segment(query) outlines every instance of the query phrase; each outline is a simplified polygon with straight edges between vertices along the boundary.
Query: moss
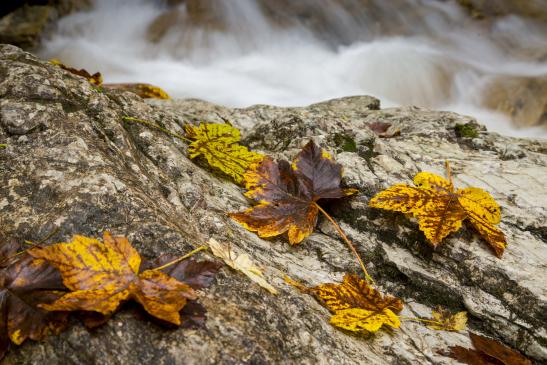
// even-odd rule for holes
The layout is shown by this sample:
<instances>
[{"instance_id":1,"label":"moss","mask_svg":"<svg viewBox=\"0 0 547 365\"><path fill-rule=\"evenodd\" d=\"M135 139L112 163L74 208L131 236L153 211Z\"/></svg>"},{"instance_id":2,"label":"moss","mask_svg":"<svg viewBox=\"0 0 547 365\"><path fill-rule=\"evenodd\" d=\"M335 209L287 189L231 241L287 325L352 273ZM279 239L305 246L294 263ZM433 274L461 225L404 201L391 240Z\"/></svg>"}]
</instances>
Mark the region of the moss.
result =
<instances>
[{"instance_id":1,"label":"moss","mask_svg":"<svg viewBox=\"0 0 547 365\"><path fill-rule=\"evenodd\" d=\"M474 138L478 137L478 132L475 126L471 124L467 123L468 124L457 124L454 128L457 137L462 138Z\"/></svg>"},{"instance_id":2,"label":"moss","mask_svg":"<svg viewBox=\"0 0 547 365\"><path fill-rule=\"evenodd\" d=\"M345 134L340 133L336 133L333 138L334 142L336 146L340 151L347 152L357 152L357 145L354 139L351 137Z\"/></svg>"}]
</instances>

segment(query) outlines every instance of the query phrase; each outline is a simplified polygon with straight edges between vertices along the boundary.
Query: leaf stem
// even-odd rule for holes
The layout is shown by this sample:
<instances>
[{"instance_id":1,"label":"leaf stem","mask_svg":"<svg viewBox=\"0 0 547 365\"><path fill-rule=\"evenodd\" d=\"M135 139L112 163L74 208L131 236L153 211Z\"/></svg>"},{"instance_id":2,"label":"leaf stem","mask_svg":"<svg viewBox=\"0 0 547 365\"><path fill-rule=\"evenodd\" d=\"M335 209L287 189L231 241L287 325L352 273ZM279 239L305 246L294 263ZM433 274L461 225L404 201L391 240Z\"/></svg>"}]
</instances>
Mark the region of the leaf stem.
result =
<instances>
[{"instance_id":1,"label":"leaf stem","mask_svg":"<svg viewBox=\"0 0 547 365\"><path fill-rule=\"evenodd\" d=\"M136 122L147 126L158 130L171 136L186 142L193 142L193 141L187 138L176 133L172 132L167 129L160 126L154 123L144 120L136 118L125 116L121 117L125 121L127 121Z\"/></svg>"},{"instance_id":2,"label":"leaf stem","mask_svg":"<svg viewBox=\"0 0 547 365\"><path fill-rule=\"evenodd\" d=\"M425 319L417 318L413 317L399 316L399 318L405 320L410 321L414 321L433 324L442 325L442 322L438 321Z\"/></svg>"},{"instance_id":3,"label":"leaf stem","mask_svg":"<svg viewBox=\"0 0 547 365\"><path fill-rule=\"evenodd\" d=\"M448 179L452 187L454 186L451 171L449 160L445 160L445 165L447 176Z\"/></svg>"},{"instance_id":4,"label":"leaf stem","mask_svg":"<svg viewBox=\"0 0 547 365\"><path fill-rule=\"evenodd\" d=\"M186 259L200 251L207 250L208 248L207 246L203 245L193 250L185 255L180 257L165 264L159 267L153 269L151 270L159 271L164 269L177 263Z\"/></svg>"},{"instance_id":5,"label":"leaf stem","mask_svg":"<svg viewBox=\"0 0 547 365\"><path fill-rule=\"evenodd\" d=\"M357 259L364 273L367 280L372 284L374 284L374 280L372 278L368 273L362 260L354 246L349 239L335 220L320 206L314 202L314 204L318 209L334 226L337 230L340 235L346 243Z\"/></svg>"}]
</instances>

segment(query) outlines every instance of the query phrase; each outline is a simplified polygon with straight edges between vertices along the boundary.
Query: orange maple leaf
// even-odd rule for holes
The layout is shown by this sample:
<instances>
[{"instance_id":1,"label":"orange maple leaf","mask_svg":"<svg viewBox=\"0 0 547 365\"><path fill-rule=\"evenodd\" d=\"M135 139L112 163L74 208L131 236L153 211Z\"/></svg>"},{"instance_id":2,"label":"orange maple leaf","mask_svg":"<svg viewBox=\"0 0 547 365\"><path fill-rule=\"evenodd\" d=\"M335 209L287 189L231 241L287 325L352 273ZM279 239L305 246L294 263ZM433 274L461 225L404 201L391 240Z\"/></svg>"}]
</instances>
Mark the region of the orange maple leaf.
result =
<instances>
[{"instance_id":1,"label":"orange maple leaf","mask_svg":"<svg viewBox=\"0 0 547 365\"><path fill-rule=\"evenodd\" d=\"M181 324L179 312L189 300L197 299L197 294L190 286L175 279L158 270L147 270L140 272L141 257L125 237L113 237L105 231L103 244L95 239L75 235L71 243L62 243L42 248L34 248L28 252L34 257L45 259L58 269L62 276L64 285L72 291L50 304L40 305L45 309L51 311L74 311L79 310L99 312L104 315L110 315L118 308L121 302L131 298L140 303L148 313L160 319L177 325Z\"/></svg>"},{"instance_id":2,"label":"orange maple leaf","mask_svg":"<svg viewBox=\"0 0 547 365\"><path fill-rule=\"evenodd\" d=\"M431 244L435 247L450 233L458 231L461 227L463 220L467 219L471 224L490 245L494 250L497 256L501 257L507 244L504 233L495 226L501 219L501 211L499 206L490 194L479 188L471 187L455 190L451 178L447 180L438 175L426 172L421 172L415 176L414 183L415 187L404 184L397 184L375 195L369 202L368 206L412 214L418 218L419 226Z\"/></svg>"}]
</instances>

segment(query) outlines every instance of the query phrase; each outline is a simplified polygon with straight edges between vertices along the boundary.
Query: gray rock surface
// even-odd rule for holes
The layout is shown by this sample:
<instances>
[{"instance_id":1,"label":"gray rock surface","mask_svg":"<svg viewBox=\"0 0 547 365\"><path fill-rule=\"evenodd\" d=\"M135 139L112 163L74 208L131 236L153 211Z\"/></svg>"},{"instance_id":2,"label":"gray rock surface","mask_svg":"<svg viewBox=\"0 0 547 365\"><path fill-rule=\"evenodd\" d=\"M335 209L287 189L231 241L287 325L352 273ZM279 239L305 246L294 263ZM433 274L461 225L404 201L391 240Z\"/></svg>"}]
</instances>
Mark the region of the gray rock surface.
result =
<instances>
[{"instance_id":1,"label":"gray rock surface","mask_svg":"<svg viewBox=\"0 0 547 365\"><path fill-rule=\"evenodd\" d=\"M265 240L245 230L225 214L250 206L241 188L203 165L187 158L185 143L140 125L124 123L120 117L126 115L149 120L181 134L183 124L228 119L241 129L249 147L277 157L291 158L310 138L329 150L345 168L344 185L359 189L360 195L329 208L356 245L381 289L404 298L406 305L402 315L428 317L433 307L441 305L453 311L466 310L470 313L469 329L494 337L523 352L540 363L547 360L546 302L547 222L547 142L504 137L488 132L470 117L415 108L380 109L378 100L370 97L350 97L299 108L283 108L259 105L244 109L231 109L196 100L146 102L130 93L104 92L79 78L11 46L0 46L0 142L9 146L0 151L0 228L7 236L35 241L54 233L47 243L69 240L74 233L98 237L107 228L115 234L125 234L144 257L185 253L212 237L246 251L264 268L267 278L281 293L276 297L226 267L218 275L215 283L200 296L209 313L206 329L166 329L149 320L136 305L128 305L103 326L91 331L76 321L66 332L39 343L30 341L13 347L2 363L63 364L448 364L455 362L436 352L451 345L471 346L466 330L458 333L432 331L420 323L405 321L397 332L381 331L369 338L348 335L328 325L329 312L310 297L283 283L284 274L310 285L340 280L345 271L360 272L357 264L328 221L320 220L317 231L299 246L292 248L284 237ZM403 216L366 207L368 199L379 190L397 182L409 182L418 170L442 173L445 158L451 161L457 186L471 185L487 189L502 206L502 227L510 243L502 260L497 259L473 231L465 228L449 237L436 251L430 248L416 224ZM366 124L375 121L389 122L401 135L390 139L378 139ZM454 125L469 123L480 132L477 138L456 138Z\"/></svg>"}]
</instances>

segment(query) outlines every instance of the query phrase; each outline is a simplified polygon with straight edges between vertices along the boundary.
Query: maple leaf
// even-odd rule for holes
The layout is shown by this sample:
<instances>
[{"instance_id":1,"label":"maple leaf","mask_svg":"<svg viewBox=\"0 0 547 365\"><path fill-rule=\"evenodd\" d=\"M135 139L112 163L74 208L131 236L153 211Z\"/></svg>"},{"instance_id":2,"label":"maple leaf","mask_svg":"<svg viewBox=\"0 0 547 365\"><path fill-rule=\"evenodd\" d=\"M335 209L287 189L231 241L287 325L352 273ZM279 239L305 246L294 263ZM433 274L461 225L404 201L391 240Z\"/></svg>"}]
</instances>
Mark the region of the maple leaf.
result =
<instances>
[{"instance_id":1,"label":"maple leaf","mask_svg":"<svg viewBox=\"0 0 547 365\"><path fill-rule=\"evenodd\" d=\"M214 255L222 259L227 265L236 270L240 271L248 277L254 282L268 291L273 294L278 294L277 290L270 284L266 281L261 270L258 268L246 253L238 254L229 246L221 243L212 238L208 242L209 247Z\"/></svg>"},{"instance_id":2,"label":"maple leaf","mask_svg":"<svg viewBox=\"0 0 547 365\"><path fill-rule=\"evenodd\" d=\"M201 261L198 261L192 258L178 262L163 269L161 269L162 272L188 285L193 289L201 289L209 287L212 283L217 272L219 271L221 264L217 262L205 260ZM153 261L144 264L142 270L150 269L162 266L167 263L175 261L178 257L173 255L164 255Z\"/></svg>"},{"instance_id":3,"label":"maple leaf","mask_svg":"<svg viewBox=\"0 0 547 365\"><path fill-rule=\"evenodd\" d=\"M436 322L428 325L428 327L435 330L456 331L464 330L466 328L467 320L467 312L463 311L453 314L448 311L440 307L435 310L432 310L432 317L431 322Z\"/></svg>"},{"instance_id":4,"label":"maple leaf","mask_svg":"<svg viewBox=\"0 0 547 365\"><path fill-rule=\"evenodd\" d=\"M403 304L401 300L390 295L383 295L366 281L353 274L345 274L342 284L328 283L307 289L313 295L329 309L334 314L331 318L330 323L337 327L356 332L366 331L371 332L377 332L384 324L397 329L400 325L400 320L397 314L403 309Z\"/></svg>"},{"instance_id":5,"label":"maple leaf","mask_svg":"<svg viewBox=\"0 0 547 365\"><path fill-rule=\"evenodd\" d=\"M206 159L209 165L220 170L227 175L231 177L238 183L243 182L243 174L252 164L262 160L264 156L255 152L249 151L247 147L238 144L241 138L239 130L227 124L202 123L197 127L186 125L185 128L187 137L192 141L188 147L189 156L193 159L201 155Z\"/></svg>"},{"instance_id":6,"label":"maple leaf","mask_svg":"<svg viewBox=\"0 0 547 365\"><path fill-rule=\"evenodd\" d=\"M463 221L467 219L471 224L490 245L498 257L501 257L506 246L505 236L501 230L494 225L500 223L501 215L500 207L490 194L479 188L471 187L455 190L451 179L447 180L433 173L421 172L416 175L414 179L415 187L404 184L397 184L375 195L369 202L369 206L379 208L413 214L418 220L420 228L434 248L448 235L460 229Z\"/></svg>"},{"instance_id":7,"label":"maple leaf","mask_svg":"<svg viewBox=\"0 0 547 365\"><path fill-rule=\"evenodd\" d=\"M18 345L28 338L35 340L42 340L46 335L59 333L65 326L67 314L61 312L51 313L39 308L38 305L52 302L62 296L65 289L60 276L55 268L47 264L45 260L35 260L27 254L22 254L18 259L10 265L0 270L0 359L3 358L9 348L10 341ZM14 245L10 245L9 256L14 253Z\"/></svg>"},{"instance_id":8,"label":"maple leaf","mask_svg":"<svg viewBox=\"0 0 547 365\"><path fill-rule=\"evenodd\" d=\"M53 59L48 62L59 67L71 73L85 78L92 84L98 86L102 86L103 78L100 72L97 72L92 75L84 69L76 69L63 64L57 59Z\"/></svg>"},{"instance_id":9,"label":"maple leaf","mask_svg":"<svg viewBox=\"0 0 547 365\"><path fill-rule=\"evenodd\" d=\"M183 308L187 301L196 299L197 295L190 286L175 279L158 270L147 270L140 272L141 257L125 237L113 237L105 231L103 243L95 239L75 235L71 243L61 243L43 248L34 248L28 252L34 257L46 259L59 270L63 278L63 282L72 292L66 294L51 304L41 305L44 309L52 311L74 311L78 310L93 311L106 315L113 314L123 300L133 299L140 303L149 314L163 320L180 326L180 318L179 311Z\"/></svg>"},{"instance_id":10,"label":"maple leaf","mask_svg":"<svg viewBox=\"0 0 547 365\"><path fill-rule=\"evenodd\" d=\"M248 191L244 194L249 198L255 200L259 204L240 213L230 213L231 217L240 223L247 229L258 233L259 237L273 237L287 232L290 244L297 244L312 233L317 221L318 213L322 208L317 204L318 200L326 198L332 199L344 197L353 194L357 190L340 188L342 166L333 161L332 156L310 141L296 157L290 165L287 161L274 162L271 158L267 157L252 166L244 175L245 184Z\"/></svg>"},{"instance_id":11,"label":"maple leaf","mask_svg":"<svg viewBox=\"0 0 547 365\"><path fill-rule=\"evenodd\" d=\"M449 352L439 351L440 354L453 358L463 363L471 365L495 365L499 364L510 365L532 365L532 362L518 352L499 342L477 334L470 332L470 337L475 349L469 349L459 346L455 346L449 347Z\"/></svg>"}]
</instances>

